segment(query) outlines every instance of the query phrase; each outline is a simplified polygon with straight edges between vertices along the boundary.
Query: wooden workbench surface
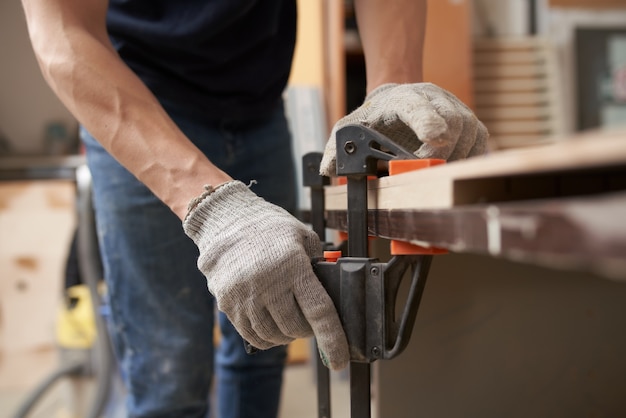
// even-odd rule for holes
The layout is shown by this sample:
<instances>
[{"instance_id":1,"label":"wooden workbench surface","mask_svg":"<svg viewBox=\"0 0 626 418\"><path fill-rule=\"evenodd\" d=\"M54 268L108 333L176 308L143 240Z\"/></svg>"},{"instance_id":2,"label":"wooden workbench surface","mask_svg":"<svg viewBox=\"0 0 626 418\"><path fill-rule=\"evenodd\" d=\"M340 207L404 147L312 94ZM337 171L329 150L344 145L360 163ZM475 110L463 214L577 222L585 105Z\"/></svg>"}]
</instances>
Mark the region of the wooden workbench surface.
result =
<instances>
[{"instance_id":1,"label":"wooden workbench surface","mask_svg":"<svg viewBox=\"0 0 626 418\"><path fill-rule=\"evenodd\" d=\"M552 190L545 183L546 178L564 178L565 174L585 174L592 170L607 170L626 165L626 130L591 132L563 139L548 145L532 148L495 152L488 155L455 162L426 169L370 181L369 209L444 209L466 204L494 201L513 200L557 196L564 191ZM326 209L331 210L346 209L346 185L326 188ZM580 194L573 189L570 194Z\"/></svg>"},{"instance_id":2,"label":"wooden workbench surface","mask_svg":"<svg viewBox=\"0 0 626 418\"><path fill-rule=\"evenodd\" d=\"M369 217L368 227L371 235L406 241L425 246L442 247L455 252L480 253L560 268L590 271L615 279L626 279L626 130L588 133L536 148L498 152L485 156L369 181L368 199ZM329 227L344 230L347 226L346 211L347 186L333 186L326 189L326 217Z\"/></svg>"}]
</instances>

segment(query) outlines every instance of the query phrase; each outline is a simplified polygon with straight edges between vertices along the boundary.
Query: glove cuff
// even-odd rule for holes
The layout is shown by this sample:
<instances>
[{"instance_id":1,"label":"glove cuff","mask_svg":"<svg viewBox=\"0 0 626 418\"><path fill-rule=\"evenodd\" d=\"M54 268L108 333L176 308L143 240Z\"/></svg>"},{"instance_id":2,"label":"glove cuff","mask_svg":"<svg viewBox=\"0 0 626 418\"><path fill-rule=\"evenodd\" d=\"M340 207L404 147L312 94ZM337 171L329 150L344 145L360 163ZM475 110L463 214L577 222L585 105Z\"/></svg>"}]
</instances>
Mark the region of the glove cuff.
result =
<instances>
[{"instance_id":1,"label":"glove cuff","mask_svg":"<svg viewBox=\"0 0 626 418\"><path fill-rule=\"evenodd\" d=\"M183 228L186 234L195 241L196 236L211 223L220 223L220 220L224 218L224 215L230 213L234 207L241 207L255 198L256 196L245 184L237 180L232 180L214 188L209 185L205 186L206 190L199 196L193 199L189 205L189 210L183 222Z\"/></svg>"}]
</instances>

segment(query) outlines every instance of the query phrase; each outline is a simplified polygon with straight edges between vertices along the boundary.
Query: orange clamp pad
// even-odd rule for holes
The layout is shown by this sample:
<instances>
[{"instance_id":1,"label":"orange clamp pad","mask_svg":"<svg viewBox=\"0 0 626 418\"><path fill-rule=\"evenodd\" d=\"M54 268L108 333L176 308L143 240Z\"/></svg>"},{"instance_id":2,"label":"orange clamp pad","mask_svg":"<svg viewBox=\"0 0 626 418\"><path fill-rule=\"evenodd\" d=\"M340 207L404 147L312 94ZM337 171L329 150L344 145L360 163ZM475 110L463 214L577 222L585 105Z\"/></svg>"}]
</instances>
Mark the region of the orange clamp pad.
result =
<instances>
[{"instance_id":1,"label":"orange clamp pad","mask_svg":"<svg viewBox=\"0 0 626 418\"><path fill-rule=\"evenodd\" d=\"M325 261L330 262L337 262L338 259L342 257L342 251L324 251L323 253L323 257Z\"/></svg>"},{"instance_id":2,"label":"orange clamp pad","mask_svg":"<svg viewBox=\"0 0 626 418\"><path fill-rule=\"evenodd\" d=\"M339 176L337 177L336 178L336 185L346 185L347 183L347 177L345 176ZM373 180L378 178L377 176L369 175L371 176L367 176L367 180Z\"/></svg>"},{"instance_id":3,"label":"orange clamp pad","mask_svg":"<svg viewBox=\"0 0 626 418\"><path fill-rule=\"evenodd\" d=\"M389 161L389 175L391 176L411 171L443 164L446 162L442 159L415 159L413 160L393 160Z\"/></svg>"},{"instance_id":4,"label":"orange clamp pad","mask_svg":"<svg viewBox=\"0 0 626 418\"><path fill-rule=\"evenodd\" d=\"M447 161L440 159L415 159L413 160L393 160L389 161L389 175L391 176L443 164ZM390 244L390 253L393 255L407 255L411 254L418 255L430 255L445 254L449 251L443 248L433 247L425 247L417 245L404 241L392 240Z\"/></svg>"},{"instance_id":5,"label":"orange clamp pad","mask_svg":"<svg viewBox=\"0 0 626 418\"><path fill-rule=\"evenodd\" d=\"M443 248L435 247L425 247L417 245L404 241L392 240L390 243L390 255L436 255L447 254L448 250Z\"/></svg>"},{"instance_id":6,"label":"orange clamp pad","mask_svg":"<svg viewBox=\"0 0 626 418\"><path fill-rule=\"evenodd\" d=\"M348 239L348 233L345 231L338 231L338 239L341 241L347 241ZM375 239L379 237L376 237L378 236L368 235L368 240L370 240L370 241Z\"/></svg>"}]
</instances>

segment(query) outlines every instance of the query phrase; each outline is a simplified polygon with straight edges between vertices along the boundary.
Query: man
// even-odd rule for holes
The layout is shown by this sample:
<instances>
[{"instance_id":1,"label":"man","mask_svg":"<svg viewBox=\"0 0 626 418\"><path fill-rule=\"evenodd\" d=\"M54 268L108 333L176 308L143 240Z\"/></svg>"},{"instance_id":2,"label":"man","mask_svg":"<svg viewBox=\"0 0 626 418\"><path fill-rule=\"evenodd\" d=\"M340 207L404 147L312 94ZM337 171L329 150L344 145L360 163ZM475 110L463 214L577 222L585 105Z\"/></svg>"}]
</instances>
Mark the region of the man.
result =
<instances>
[{"instance_id":1,"label":"man","mask_svg":"<svg viewBox=\"0 0 626 418\"><path fill-rule=\"evenodd\" d=\"M288 213L295 209L292 157L281 97L289 72L295 38L296 0L23 0L32 43L46 81L80 122L93 182L98 230L112 314L112 336L128 392L127 410L132 417L205 417L213 365L213 296L220 311L221 342L217 355L218 417L273 417L277 415L286 344L296 338L315 335L324 362L333 369L344 368L350 359L347 344L336 310L311 270L310 258L321 253L317 236ZM461 158L483 152L487 131L455 97L432 84L422 84L421 57L425 19L425 0L394 1L359 0L355 3L366 59L369 94L365 104L336 125L359 122L383 131L421 157ZM334 147L330 140L321 171L334 174ZM240 335L263 352L247 357Z\"/></svg>"}]
</instances>

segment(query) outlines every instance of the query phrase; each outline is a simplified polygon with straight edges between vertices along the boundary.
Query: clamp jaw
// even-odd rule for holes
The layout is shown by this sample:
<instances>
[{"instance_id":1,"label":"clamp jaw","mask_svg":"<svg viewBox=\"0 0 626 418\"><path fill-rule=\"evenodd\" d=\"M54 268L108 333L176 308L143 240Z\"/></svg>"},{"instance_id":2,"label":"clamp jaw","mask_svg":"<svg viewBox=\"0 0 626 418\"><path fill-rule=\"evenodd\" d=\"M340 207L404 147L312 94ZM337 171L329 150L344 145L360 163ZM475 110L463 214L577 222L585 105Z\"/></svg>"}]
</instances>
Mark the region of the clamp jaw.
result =
<instances>
[{"instance_id":1,"label":"clamp jaw","mask_svg":"<svg viewBox=\"0 0 626 418\"><path fill-rule=\"evenodd\" d=\"M351 357L350 373L352 417L370 417L370 363L380 359L390 359L400 354L409 342L432 257L428 255L396 255L387 263L368 257L368 229L367 184L368 176L376 175L378 162L415 159L415 156L378 132L360 125L349 125L337 131L336 138L337 159L336 166L338 176L347 176L347 215L348 225L347 254L333 259L313 259L313 269L334 303L347 336ZM330 181L318 174L321 154L317 153L304 156L304 185L311 187L311 223L321 240L325 242L324 201L323 187ZM318 389L319 417L330 417L328 386L328 374L322 370L318 363ZM400 317L396 318L398 292L409 271L411 279L409 293Z\"/></svg>"}]
</instances>

